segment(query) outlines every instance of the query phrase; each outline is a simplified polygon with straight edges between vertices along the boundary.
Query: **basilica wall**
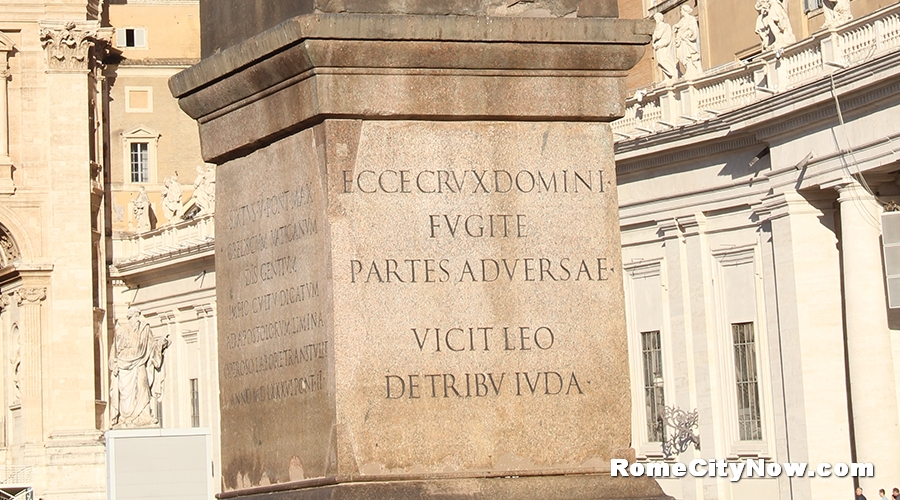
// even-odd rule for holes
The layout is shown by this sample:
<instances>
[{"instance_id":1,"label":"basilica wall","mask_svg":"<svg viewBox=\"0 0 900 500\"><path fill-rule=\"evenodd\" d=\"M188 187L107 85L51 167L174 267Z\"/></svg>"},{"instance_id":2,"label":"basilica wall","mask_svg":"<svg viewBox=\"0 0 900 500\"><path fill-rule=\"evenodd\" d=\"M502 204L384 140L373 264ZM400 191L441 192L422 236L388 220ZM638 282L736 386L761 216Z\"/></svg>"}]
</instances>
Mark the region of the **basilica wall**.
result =
<instances>
[{"instance_id":1,"label":"basilica wall","mask_svg":"<svg viewBox=\"0 0 900 500\"><path fill-rule=\"evenodd\" d=\"M900 479L889 468L900 436L896 374L900 372L898 313L887 306L882 249L882 214L897 203L899 165L890 150L900 131L891 117L898 111L896 61L900 56L893 41L898 6L892 5L841 21L832 32L818 31L810 38L763 51L757 61L688 79L681 75L629 100L625 119L614 122L633 399L633 441L639 460L705 458L817 463L872 462L879 471L877 478L819 477L724 480L666 479L660 483L675 498L843 498L858 485L868 492L892 488ZM692 415L702 451L690 444L674 453L665 447L683 431L672 426L675 415ZM754 36L752 20L742 31Z\"/></svg>"}]
</instances>

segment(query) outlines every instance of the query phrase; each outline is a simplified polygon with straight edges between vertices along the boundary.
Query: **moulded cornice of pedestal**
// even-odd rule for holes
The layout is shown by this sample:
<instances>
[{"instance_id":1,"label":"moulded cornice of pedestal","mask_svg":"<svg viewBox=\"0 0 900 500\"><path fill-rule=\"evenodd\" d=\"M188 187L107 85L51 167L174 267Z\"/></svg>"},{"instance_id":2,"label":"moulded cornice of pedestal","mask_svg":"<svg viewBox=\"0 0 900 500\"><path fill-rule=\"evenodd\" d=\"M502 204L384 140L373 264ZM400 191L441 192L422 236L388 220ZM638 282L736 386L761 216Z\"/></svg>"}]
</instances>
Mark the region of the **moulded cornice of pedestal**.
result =
<instances>
[{"instance_id":1,"label":"moulded cornice of pedestal","mask_svg":"<svg viewBox=\"0 0 900 500\"><path fill-rule=\"evenodd\" d=\"M169 86L184 111L199 122L203 157L207 161L221 163L244 152L329 118L356 119L404 119L586 121L608 122L624 114L624 73L641 58L652 25L643 21L593 18L573 19L321 14L300 16L211 57L169 79Z\"/></svg>"},{"instance_id":2,"label":"moulded cornice of pedestal","mask_svg":"<svg viewBox=\"0 0 900 500\"><path fill-rule=\"evenodd\" d=\"M207 59L170 78L169 87L187 113L196 119L309 71L315 73L325 69L366 74L386 70L412 70L435 74L442 70L458 71L544 72L543 76L563 75L577 71L582 76L601 72L608 76L623 76L643 55L652 27L648 21L595 18L550 18L474 17L339 14L310 14L296 17Z\"/></svg>"},{"instance_id":3,"label":"moulded cornice of pedestal","mask_svg":"<svg viewBox=\"0 0 900 500\"><path fill-rule=\"evenodd\" d=\"M637 50L628 52L627 57L610 60L600 67L580 68L626 71L635 65L643 54L643 48L650 40L654 24L646 20L626 20L603 18L539 18L405 15L341 14L309 14L296 17L202 61L170 79L170 88L176 97L181 97L229 74L301 42L313 40L356 41L384 41L470 43L476 42L507 43L634 46ZM482 68L472 64L479 61L462 61L463 67ZM373 68L390 61L372 60ZM515 68L517 61L508 61L510 69ZM553 61L533 62L528 64L547 64Z\"/></svg>"}]
</instances>

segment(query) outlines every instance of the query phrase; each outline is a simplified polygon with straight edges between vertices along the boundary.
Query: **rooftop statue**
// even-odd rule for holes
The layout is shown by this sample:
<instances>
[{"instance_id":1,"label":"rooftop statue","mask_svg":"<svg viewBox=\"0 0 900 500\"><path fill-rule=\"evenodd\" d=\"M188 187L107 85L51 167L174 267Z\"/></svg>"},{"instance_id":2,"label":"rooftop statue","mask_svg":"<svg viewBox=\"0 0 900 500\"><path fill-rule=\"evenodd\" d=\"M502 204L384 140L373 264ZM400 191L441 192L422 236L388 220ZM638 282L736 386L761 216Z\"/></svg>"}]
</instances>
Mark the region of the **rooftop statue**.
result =
<instances>
[{"instance_id":1,"label":"rooftop statue","mask_svg":"<svg viewBox=\"0 0 900 500\"><path fill-rule=\"evenodd\" d=\"M674 35L675 51L677 59L681 63L683 70L682 76L686 78L690 79L702 76L703 72L701 64L699 29L699 23L697 17L691 14L692 8L685 4L680 9L682 17L674 27Z\"/></svg>"},{"instance_id":2,"label":"rooftop statue","mask_svg":"<svg viewBox=\"0 0 900 500\"><path fill-rule=\"evenodd\" d=\"M756 23L756 32L760 37L763 50L777 50L796 42L787 12L780 0L757 0L755 7L758 12L758 17Z\"/></svg>"},{"instance_id":3,"label":"rooftop statue","mask_svg":"<svg viewBox=\"0 0 900 500\"><path fill-rule=\"evenodd\" d=\"M170 222L175 222L181 216L183 209L183 203L182 201L183 191L178 179L177 171L173 176L165 178L162 194L163 199L162 203L163 207L163 213Z\"/></svg>"},{"instance_id":4,"label":"rooftop statue","mask_svg":"<svg viewBox=\"0 0 900 500\"><path fill-rule=\"evenodd\" d=\"M656 62L663 74L665 82L669 82L678 77L676 63L673 53L673 34L672 27L668 24L664 22L662 13L656 12L653 17L656 22L656 27L652 35L652 44L655 52Z\"/></svg>"},{"instance_id":5,"label":"rooftop statue","mask_svg":"<svg viewBox=\"0 0 900 500\"><path fill-rule=\"evenodd\" d=\"M151 211L152 209L151 202L144 186L141 186L138 196L133 200L133 213L137 232L145 232L151 230Z\"/></svg>"},{"instance_id":6,"label":"rooftop statue","mask_svg":"<svg viewBox=\"0 0 900 500\"><path fill-rule=\"evenodd\" d=\"M822 27L829 28L835 28L853 19L850 7L850 0L823 0L823 6L825 21Z\"/></svg>"}]
</instances>

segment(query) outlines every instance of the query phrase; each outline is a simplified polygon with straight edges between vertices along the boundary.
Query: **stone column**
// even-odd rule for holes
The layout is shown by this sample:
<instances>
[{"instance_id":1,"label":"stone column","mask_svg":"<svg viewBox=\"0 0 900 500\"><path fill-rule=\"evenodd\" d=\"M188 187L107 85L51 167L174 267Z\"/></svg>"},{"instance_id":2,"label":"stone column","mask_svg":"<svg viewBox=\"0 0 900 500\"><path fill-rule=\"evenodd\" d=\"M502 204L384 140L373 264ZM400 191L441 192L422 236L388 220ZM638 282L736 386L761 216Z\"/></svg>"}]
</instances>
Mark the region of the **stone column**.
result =
<instances>
[{"instance_id":1,"label":"stone column","mask_svg":"<svg viewBox=\"0 0 900 500\"><path fill-rule=\"evenodd\" d=\"M90 155L92 136L86 121L91 106L89 95L93 92L90 74L112 34L111 28L101 28L98 21L56 22L40 22L40 39L46 58L46 83L48 90L48 119L54 126L50 128L46 155L50 172L48 199L54 212L49 231L66 244L64 248L51 247L49 257L54 263L52 293L55 305L48 329L47 351L66 353L54 358L60 361L47 366L48 379L53 381L54 404L71 409L67 414L49 411L46 423L50 429L71 428L96 429L96 410L93 397L85 398L85 394L94 394L94 357L93 344L95 335L94 288L93 263L103 258L95 254L94 234L91 226Z\"/></svg>"},{"instance_id":2,"label":"stone column","mask_svg":"<svg viewBox=\"0 0 900 500\"><path fill-rule=\"evenodd\" d=\"M95 320L94 286L94 264L104 266L104 258L95 254L93 229L91 225L92 203L91 165L92 133L89 126L90 98L93 91L90 73L102 57L104 48L111 38L112 28L101 28L99 21L41 21L39 36L46 62L43 79L46 95L45 119L48 124L44 155L48 171L46 205L53 215L47 223L47 232L57 241L66 243L48 245L43 258L53 263L47 294L52 297L53 308L44 311L43 366L43 390L49 396L44 401L43 427L40 431L44 438L34 448L34 462L44 464L35 470L35 491L43 491L44 498L60 498L71 496L72 490L89 497L105 490L105 472L92 464L102 463L104 450L101 433L97 428L97 408L95 400L95 360L94 356ZM25 439L31 440L35 432L28 428Z\"/></svg>"},{"instance_id":3,"label":"stone column","mask_svg":"<svg viewBox=\"0 0 900 500\"><path fill-rule=\"evenodd\" d=\"M880 221L881 209L874 198L854 179L845 179L835 187L839 193L845 317L848 361L850 373L850 387L857 462L874 463L878 478L862 478L858 481L865 491L876 491L881 487L900 484L900 469L896 468L897 452L900 447L900 432L890 332L887 320L886 299L880 239L881 235Z\"/></svg>"},{"instance_id":4,"label":"stone column","mask_svg":"<svg viewBox=\"0 0 900 500\"><path fill-rule=\"evenodd\" d=\"M11 75L8 66L8 55L14 48L12 41L0 31L0 195L14 193L15 187L12 178L12 169L13 165L9 154L8 83Z\"/></svg>"},{"instance_id":5,"label":"stone column","mask_svg":"<svg viewBox=\"0 0 900 500\"><path fill-rule=\"evenodd\" d=\"M24 377L22 381L22 407L24 426L24 438L26 443L40 443L43 439L42 360L43 353L42 342L42 324L41 309L42 303L46 296L46 287L26 287L15 291L15 297L22 310L23 323L22 328L22 361Z\"/></svg>"}]
</instances>

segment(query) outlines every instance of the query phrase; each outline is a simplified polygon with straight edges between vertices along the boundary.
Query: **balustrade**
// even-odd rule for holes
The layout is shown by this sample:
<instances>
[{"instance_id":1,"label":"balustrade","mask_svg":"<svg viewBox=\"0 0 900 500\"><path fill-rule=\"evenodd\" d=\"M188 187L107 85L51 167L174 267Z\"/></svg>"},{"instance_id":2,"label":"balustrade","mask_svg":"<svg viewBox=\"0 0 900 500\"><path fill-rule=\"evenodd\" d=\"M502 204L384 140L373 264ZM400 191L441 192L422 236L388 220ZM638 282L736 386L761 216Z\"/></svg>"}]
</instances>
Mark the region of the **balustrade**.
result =
<instances>
[{"instance_id":1,"label":"balustrade","mask_svg":"<svg viewBox=\"0 0 900 500\"><path fill-rule=\"evenodd\" d=\"M822 30L779 51L767 51L746 62L735 62L707 70L703 77L688 81L682 79L670 84L656 83L637 92L634 97L627 99L624 117L611 123L617 141L656 132L670 127L709 119L724 112L745 106L827 75L839 68L861 63L894 50L900 46L900 4L896 4L845 24L833 30Z\"/></svg>"}]
</instances>

